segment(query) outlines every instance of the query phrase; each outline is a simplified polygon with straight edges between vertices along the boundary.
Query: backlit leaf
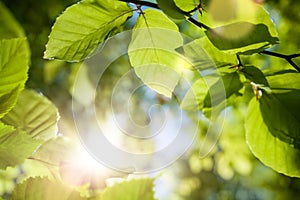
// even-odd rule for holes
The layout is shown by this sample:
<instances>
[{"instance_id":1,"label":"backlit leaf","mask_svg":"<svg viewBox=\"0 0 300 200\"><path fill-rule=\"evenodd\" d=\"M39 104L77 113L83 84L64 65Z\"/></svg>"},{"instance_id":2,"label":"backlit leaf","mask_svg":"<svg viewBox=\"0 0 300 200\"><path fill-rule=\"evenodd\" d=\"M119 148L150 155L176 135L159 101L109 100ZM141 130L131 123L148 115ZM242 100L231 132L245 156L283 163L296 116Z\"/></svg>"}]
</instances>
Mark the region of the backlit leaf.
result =
<instances>
[{"instance_id":1,"label":"backlit leaf","mask_svg":"<svg viewBox=\"0 0 300 200\"><path fill-rule=\"evenodd\" d=\"M177 51L186 57L192 64L194 69L196 69L200 71L208 69L212 70L216 70L216 68L227 66L232 66L236 64L237 63L237 59L235 55L225 53L219 50L215 47L213 45L207 38L208 37L204 37L200 38L193 41L175 50Z\"/></svg>"},{"instance_id":2,"label":"backlit leaf","mask_svg":"<svg viewBox=\"0 0 300 200\"><path fill-rule=\"evenodd\" d=\"M57 182L51 181L45 178L30 178L28 179L22 183L18 184L14 190L12 196L12 200L26 199L27 200L35 200L39 199L48 200L58 199L67 200L78 200L82 199L79 192L62 184Z\"/></svg>"},{"instance_id":3,"label":"backlit leaf","mask_svg":"<svg viewBox=\"0 0 300 200\"><path fill-rule=\"evenodd\" d=\"M19 91L18 93L19 87L17 87L17 88L11 91L11 92L0 97L0 103L1 101L0 108L0 118L1 118L12 109L16 102L18 97Z\"/></svg>"},{"instance_id":4,"label":"backlit leaf","mask_svg":"<svg viewBox=\"0 0 300 200\"><path fill-rule=\"evenodd\" d=\"M234 94L237 94L239 90L243 87L243 85L240 80L239 74L235 72L229 73L222 76L221 77L209 76L201 78L195 82L185 96L181 104L181 108L185 110L192 110L196 109L200 110L204 108L209 108L215 106L219 104Z\"/></svg>"},{"instance_id":5,"label":"backlit leaf","mask_svg":"<svg viewBox=\"0 0 300 200\"><path fill-rule=\"evenodd\" d=\"M29 177L46 176L51 179L60 179L59 170L59 166L61 162L67 159L67 155L70 154L71 148L71 141L66 138L62 137L57 137L44 142L38 149L31 157L31 159L27 159L22 165L22 167L24 174L22 177L23 180L29 178Z\"/></svg>"},{"instance_id":6,"label":"backlit leaf","mask_svg":"<svg viewBox=\"0 0 300 200\"><path fill-rule=\"evenodd\" d=\"M149 179L143 178L145 179L134 179L115 184L111 187L107 187L102 194L94 198L91 199L94 200L114 200L118 199L127 200L137 200L141 199L146 200L155 200L153 186L154 188L154 182L153 184L154 179Z\"/></svg>"},{"instance_id":7,"label":"backlit leaf","mask_svg":"<svg viewBox=\"0 0 300 200\"><path fill-rule=\"evenodd\" d=\"M0 40L0 118L2 118L15 104L17 100L18 96L20 92L24 87L25 83L27 79L28 63L28 57L29 53L27 47L27 42L25 38L19 38L15 39L5 40Z\"/></svg>"},{"instance_id":8,"label":"backlit leaf","mask_svg":"<svg viewBox=\"0 0 300 200\"><path fill-rule=\"evenodd\" d=\"M8 166L14 166L18 164L20 164L34 152L41 143L42 141L34 139L25 133L26 132L19 131L12 127L4 124L0 122L0 169L4 169Z\"/></svg>"},{"instance_id":9,"label":"backlit leaf","mask_svg":"<svg viewBox=\"0 0 300 200\"><path fill-rule=\"evenodd\" d=\"M299 108L294 108L294 112L288 112L289 108L285 108L287 105L279 103L279 99L274 99L277 97L263 95L260 103L253 98L249 103L248 112L245 122L246 134L246 138L249 146L254 155L262 161L266 165L281 173L295 177L300 177L300 150L295 148L293 144L289 143L286 139L290 139L292 135L295 136L299 133L299 114L295 115L295 114ZM289 136L282 140L284 135ZM290 96L286 97L290 99ZM292 106L295 106L296 102Z\"/></svg>"},{"instance_id":10,"label":"backlit leaf","mask_svg":"<svg viewBox=\"0 0 300 200\"><path fill-rule=\"evenodd\" d=\"M62 15L58 17L51 31L44 55L44 58L50 59L55 58L70 61L78 61L83 59L90 55L100 43L104 41L108 37L116 33L121 31L127 19L131 17L132 13L132 9L128 7L126 3L114 0L91 0L87 1L83 1L66 9Z\"/></svg>"},{"instance_id":11,"label":"backlit leaf","mask_svg":"<svg viewBox=\"0 0 300 200\"><path fill-rule=\"evenodd\" d=\"M180 78L183 69L190 64L179 54L174 50L183 44L183 40L175 23L170 20L161 12L152 9L148 9L141 15L139 17L133 31L132 38L128 51L131 64L135 69L137 76L148 86L157 92L171 98L172 93Z\"/></svg>"},{"instance_id":12,"label":"backlit leaf","mask_svg":"<svg viewBox=\"0 0 300 200\"><path fill-rule=\"evenodd\" d=\"M204 101L206 97L209 92L209 88L213 85L218 81L218 77L205 76L207 77L200 78L195 82L193 84L186 94L182 102L181 103L181 109L188 110L200 110L204 108Z\"/></svg>"},{"instance_id":13,"label":"backlit leaf","mask_svg":"<svg viewBox=\"0 0 300 200\"><path fill-rule=\"evenodd\" d=\"M33 91L25 90L20 93L18 101L14 108L7 114L2 119L3 122L16 128L17 130L24 131L32 137L38 139L47 140L51 138L56 136L57 132L57 125L58 115L56 107L45 97Z\"/></svg>"},{"instance_id":14,"label":"backlit leaf","mask_svg":"<svg viewBox=\"0 0 300 200\"><path fill-rule=\"evenodd\" d=\"M188 12L194 9L197 5L197 1L193 0L174 0L175 3L177 7L184 11ZM199 0L198 3L199 5Z\"/></svg>"},{"instance_id":15,"label":"backlit leaf","mask_svg":"<svg viewBox=\"0 0 300 200\"><path fill-rule=\"evenodd\" d=\"M300 74L297 72L291 73L293 72L288 72L290 73L276 74L269 76L266 77L272 90L276 90L276 92L287 92L287 91L295 89L300 90Z\"/></svg>"}]
</instances>

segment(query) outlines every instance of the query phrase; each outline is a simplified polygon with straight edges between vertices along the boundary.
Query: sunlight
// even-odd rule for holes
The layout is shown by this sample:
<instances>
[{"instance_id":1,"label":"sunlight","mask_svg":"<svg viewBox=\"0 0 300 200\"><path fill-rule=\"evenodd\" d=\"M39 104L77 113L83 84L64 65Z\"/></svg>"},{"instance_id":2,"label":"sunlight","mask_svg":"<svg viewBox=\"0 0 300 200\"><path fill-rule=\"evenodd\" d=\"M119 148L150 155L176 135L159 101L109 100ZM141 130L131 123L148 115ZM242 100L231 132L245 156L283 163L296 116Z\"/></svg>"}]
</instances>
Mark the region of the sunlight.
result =
<instances>
[{"instance_id":1,"label":"sunlight","mask_svg":"<svg viewBox=\"0 0 300 200\"><path fill-rule=\"evenodd\" d=\"M69 185L74 186L80 186L89 183L90 188L103 188L106 184L106 179L113 177L122 177L122 174L114 171L102 165L95 160L79 143L74 150L72 150L66 159L66 162L61 163L60 168L60 175L63 181Z\"/></svg>"}]
</instances>

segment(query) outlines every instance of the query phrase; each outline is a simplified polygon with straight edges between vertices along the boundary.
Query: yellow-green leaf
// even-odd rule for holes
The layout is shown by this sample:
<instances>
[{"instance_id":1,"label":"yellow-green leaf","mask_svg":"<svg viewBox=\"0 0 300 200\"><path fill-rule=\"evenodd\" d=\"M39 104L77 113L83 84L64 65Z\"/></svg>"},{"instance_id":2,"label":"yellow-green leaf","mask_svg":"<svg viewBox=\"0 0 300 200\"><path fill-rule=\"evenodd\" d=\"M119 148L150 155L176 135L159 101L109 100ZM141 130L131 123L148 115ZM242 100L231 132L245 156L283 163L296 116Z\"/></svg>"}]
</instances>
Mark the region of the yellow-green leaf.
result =
<instances>
[{"instance_id":1,"label":"yellow-green leaf","mask_svg":"<svg viewBox=\"0 0 300 200\"><path fill-rule=\"evenodd\" d=\"M114 0L91 0L87 1L83 1L67 8L60 17L58 17L51 31L44 55L44 58L49 59L55 59L53 58L69 61L78 61L82 60L91 54L99 44L103 42L108 37L120 31L125 23L132 15L132 10L126 3Z\"/></svg>"},{"instance_id":2,"label":"yellow-green leaf","mask_svg":"<svg viewBox=\"0 0 300 200\"><path fill-rule=\"evenodd\" d=\"M2 118L3 122L16 128L17 130L24 131L32 137L38 139L47 140L56 136L57 134L57 129L58 113L56 107L45 97L33 91L28 90L24 90L19 96L18 102L12 110Z\"/></svg>"},{"instance_id":3,"label":"yellow-green leaf","mask_svg":"<svg viewBox=\"0 0 300 200\"><path fill-rule=\"evenodd\" d=\"M14 127L6 125L2 123L0 123L0 169L4 169L8 166L14 166L18 164L20 164L34 152L41 143L43 141L34 139L28 135L24 132L15 129Z\"/></svg>"}]
</instances>

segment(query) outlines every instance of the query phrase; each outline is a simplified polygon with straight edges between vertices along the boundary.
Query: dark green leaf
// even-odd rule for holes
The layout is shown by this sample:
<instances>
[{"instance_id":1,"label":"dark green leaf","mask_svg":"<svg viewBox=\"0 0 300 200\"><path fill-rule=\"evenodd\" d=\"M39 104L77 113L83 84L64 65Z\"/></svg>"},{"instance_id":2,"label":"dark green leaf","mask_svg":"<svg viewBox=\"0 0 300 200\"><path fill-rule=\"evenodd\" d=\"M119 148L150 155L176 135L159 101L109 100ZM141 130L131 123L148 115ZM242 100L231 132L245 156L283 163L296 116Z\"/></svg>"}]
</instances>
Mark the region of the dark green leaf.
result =
<instances>
[{"instance_id":1,"label":"dark green leaf","mask_svg":"<svg viewBox=\"0 0 300 200\"><path fill-rule=\"evenodd\" d=\"M190 89L189 89L181 103L181 109L186 110L200 110L204 108L204 100L207 95L208 93L209 95L209 88L217 82L219 78L217 77L208 76L201 78L194 82Z\"/></svg>"},{"instance_id":2,"label":"dark green leaf","mask_svg":"<svg viewBox=\"0 0 300 200\"><path fill-rule=\"evenodd\" d=\"M243 85L240 80L239 74L235 72L229 73L221 77L205 77L200 79L195 82L185 96L181 104L181 108L187 110L192 110L196 108L200 110L204 108L209 108L215 106L219 104L234 94L237 94L239 90L243 87Z\"/></svg>"},{"instance_id":3,"label":"dark green leaf","mask_svg":"<svg viewBox=\"0 0 300 200\"><path fill-rule=\"evenodd\" d=\"M61 183L51 181L45 178L30 178L28 179L22 183L17 185L13 192L12 196L12 200L21 200L19 199L34 200L40 199L47 200L52 200L56 199L67 200L78 200L82 199L79 192L73 189L61 184Z\"/></svg>"},{"instance_id":4,"label":"dark green leaf","mask_svg":"<svg viewBox=\"0 0 300 200\"><path fill-rule=\"evenodd\" d=\"M182 10L186 12L188 12L194 9L197 5L197 1L193 0L174 0L176 6ZM198 3L199 5L199 0Z\"/></svg>"},{"instance_id":5,"label":"dark green leaf","mask_svg":"<svg viewBox=\"0 0 300 200\"><path fill-rule=\"evenodd\" d=\"M44 58L50 59L55 58L70 61L79 61L90 55L100 43L104 41L107 37L121 31L124 24L132 15L132 9L123 2L112 0L90 0L88 1L83 1L66 9L66 10L61 16L57 18L56 22L53 27L48 41L44 55Z\"/></svg>"},{"instance_id":6,"label":"dark green leaf","mask_svg":"<svg viewBox=\"0 0 300 200\"><path fill-rule=\"evenodd\" d=\"M223 94L221 94L225 92L226 96L226 98L228 98L234 94L238 94L239 91L243 86L242 82L240 80L239 74L235 72L231 73L226 74L219 79L215 84L211 86L210 91L212 91L208 94L206 96L204 100L204 107L210 107L213 105L217 105L221 103L221 102L225 100ZM221 87L219 86L223 84L225 86Z\"/></svg>"},{"instance_id":7,"label":"dark green leaf","mask_svg":"<svg viewBox=\"0 0 300 200\"><path fill-rule=\"evenodd\" d=\"M257 84L261 84L265 86L269 86L267 79L266 80L265 76L261 70L256 67L252 66L250 66L246 65L241 71L242 71L247 79Z\"/></svg>"},{"instance_id":8,"label":"dark green leaf","mask_svg":"<svg viewBox=\"0 0 300 200\"><path fill-rule=\"evenodd\" d=\"M277 37L273 37L269 31L267 26L264 24L255 24L247 22L237 22L232 24L231 24L211 29L206 32L207 36L214 45L219 49L229 53L236 54L251 54L260 52L264 49L269 47L274 44L277 44L279 40Z\"/></svg>"},{"instance_id":9,"label":"dark green leaf","mask_svg":"<svg viewBox=\"0 0 300 200\"><path fill-rule=\"evenodd\" d=\"M300 148L300 112L299 114L300 106L300 90L292 90L291 92L275 94L275 93L267 95L266 93L260 101L260 108L263 119L270 132L273 136L278 138L284 142L294 145L295 148Z\"/></svg>"},{"instance_id":10,"label":"dark green leaf","mask_svg":"<svg viewBox=\"0 0 300 200\"><path fill-rule=\"evenodd\" d=\"M21 93L20 93L18 101L14 108L7 114L2 119L3 122L9 125L14 126L17 130L24 131L32 137L38 139L48 140L49 139L56 136L57 132L57 125L58 115L56 107L46 98L40 95L33 91L25 90Z\"/></svg>"},{"instance_id":11,"label":"dark green leaf","mask_svg":"<svg viewBox=\"0 0 300 200\"><path fill-rule=\"evenodd\" d=\"M158 6L164 13L172 18L177 19L185 19L185 17L184 13L181 9L177 7L174 1L175 0L157 0Z\"/></svg>"},{"instance_id":12,"label":"dark green leaf","mask_svg":"<svg viewBox=\"0 0 300 200\"><path fill-rule=\"evenodd\" d=\"M16 166L14 165L20 164L34 152L41 143L42 141L31 138L30 136L25 133L21 131L15 130L13 127L5 125L2 123L0 123L0 169L4 169L8 166Z\"/></svg>"},{"instance_id":13,"label":"dark green leaf","mask_svg":"<svg viewBox=\"0 0 300 200\"><path fill-rule=\"evenodd\" d=\"M271 96L267 97L264 94L261 99L264 101L260 103L253 98L249 104L247 116L245 121L246 135L247 142L250 148L254 155L258 158L266 165L281 173L291 176L300 177L300 150L295 148L294 145L285 142L274 135L280 134L284 134L288 131L293 131L288 135L293 134L298 134L291 129L293 127L299 127L296 122L291 113L288 112L275 98ZM272 105L272 107L268 107L268 102ZM279 130L275 130L275 128L279 128ZM295 129L299 131L299 128ZM282 131L282 133L277 133ZM292 120L291 122L288 120ZM280 116L273 116L278 115Z\"/></svg>"}]
</instances>

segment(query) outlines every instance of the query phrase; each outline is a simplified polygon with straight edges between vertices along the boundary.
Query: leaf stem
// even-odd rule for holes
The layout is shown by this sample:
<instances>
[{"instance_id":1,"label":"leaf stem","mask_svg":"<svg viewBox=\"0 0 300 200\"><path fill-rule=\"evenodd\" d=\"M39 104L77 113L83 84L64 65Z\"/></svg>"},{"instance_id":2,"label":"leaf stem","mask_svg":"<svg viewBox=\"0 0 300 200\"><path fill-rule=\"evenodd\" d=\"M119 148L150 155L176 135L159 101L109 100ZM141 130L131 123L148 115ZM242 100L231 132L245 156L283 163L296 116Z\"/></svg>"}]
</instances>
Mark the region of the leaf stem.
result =
<instances>
[{"instance_id":1,"label":"leaf stem","mask_svg":"<svg viewBox=\"0 0 300 200\"><path fill-rule=\"evenodd\" d=\"M241 60L240 56L237 54L236 55L238 62L238 67L239 67L243 66Z\"/></svg>"}]
</instances>

